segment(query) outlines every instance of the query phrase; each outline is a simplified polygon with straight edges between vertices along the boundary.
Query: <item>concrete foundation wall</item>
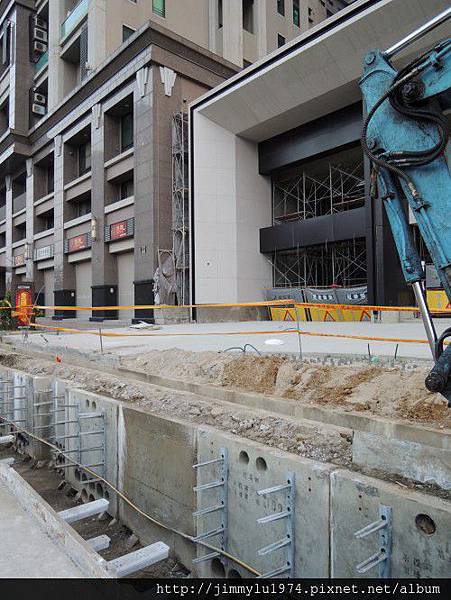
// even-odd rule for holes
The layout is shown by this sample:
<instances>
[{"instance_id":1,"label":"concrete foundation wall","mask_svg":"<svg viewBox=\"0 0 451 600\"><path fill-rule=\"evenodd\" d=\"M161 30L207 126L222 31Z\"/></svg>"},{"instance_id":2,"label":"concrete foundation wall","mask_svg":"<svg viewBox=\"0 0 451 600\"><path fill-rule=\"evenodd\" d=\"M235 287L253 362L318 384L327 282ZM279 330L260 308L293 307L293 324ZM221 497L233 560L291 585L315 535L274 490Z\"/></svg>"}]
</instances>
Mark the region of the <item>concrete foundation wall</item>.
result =
<instances>
[{"instance_id":1,"label":"concrete foundation wall","mask_svg":"<svg viewBox=\"0 0 451 600\"><path fill-rule=\"evenodd\" d=\"M261 497L256 491L284 483L289 473L295 476L295 498L293 507L294 573L296 577L356 577L356 565L378 550L378 533L359 541L354 535L356 531L378 519L380 504L393 510L391 574L395 577L447 577L449 573L451 514L451 502L431 493L410 490L405 486L361 474L316 460L304 458L209 427L170 417L148 412L138 406L124 403L71 387L69 383L25 374L4 368L0 372L4 379L26 386L27 401L41 393L67 405L67 412L77 406L81 414L102 413L106 429L105 441L106 479L119 489L130 501L119 499L105 485L87 482L75 468L65 469L65 477L79 493L82 502L103 497L110 499L110 512L136 533L144 545L160 540L170 545L172 554L195 575L221 577L246 575L246 571L227 559L217 559L193 566L193 558L202 556L208 551L186 539L227 524L227 550L259 571L266 572L284 565L286 559L285 548L265 556L258 556L258 549L284 537L285 524L282 520L257 526L257 519L285 509L285 491ZM407 463L413 477L424 477L430 471L444 485L448 480L446 448L438 443L416 451L413 442L404 447L397 439L398 447L383 444L383 437L363 432L354 432L354 460L377 471L377 458L397 470L402 462ZM216 504L220 498L218 487L195 494L194 486L218 480L218 464L195 470L193 464L218 458L221 447L228 452L227 512L220 510L203 517L193 517L193 511ZM21 438L20 449L35 456L41 451ZM99 461L99 454L94 451L83 456L84 465ZM64 435L73 434L73 423L64 425ZM96 427L96 420L88 420L83 430ZM218 536L207 539L213 545L221 544ZM365 575L378 577L377 566ZM57 426L57 436L63 435L63 426ZM70 439L65 444L66 450L73 449ZM432 466L427 472L422 466L426 462ZM70 413L66 412L65 420L72 421ZM150 518L139 513L134 507L146 513Z\"/></svg>"}]
</instances>

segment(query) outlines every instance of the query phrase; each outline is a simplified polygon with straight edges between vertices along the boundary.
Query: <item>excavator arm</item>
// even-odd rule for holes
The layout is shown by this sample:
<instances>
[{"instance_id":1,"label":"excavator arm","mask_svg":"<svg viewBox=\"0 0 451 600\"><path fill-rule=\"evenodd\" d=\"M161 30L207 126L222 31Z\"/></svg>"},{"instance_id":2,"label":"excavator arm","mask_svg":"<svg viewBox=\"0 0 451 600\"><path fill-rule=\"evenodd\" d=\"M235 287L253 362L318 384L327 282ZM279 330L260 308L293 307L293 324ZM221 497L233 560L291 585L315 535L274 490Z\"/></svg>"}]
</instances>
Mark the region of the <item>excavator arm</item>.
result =
<instances>
[{"instance_id":1,"label":"excavator arm","mask_svg":"<svg viewBox=\"0 0 451 600\"><path fill-rule=\"evenodd\" d=\"M412 286L422 316L435 365L426 380L426 386L430 391L442 393L451 408L451 346L445 347L444 341L451 336L451 327L438 338L425 298L422 283L425 277L421 261L411 236L406 211L407 204L415 216L418 227L448 298L451 303L451 178L448 152L449 128L445 112L451 108L451 38L445 39L400 70L395 69L391 61L394 56L439 25L451 19L451 7L385 51L370 51L365 57L363 74L360 84L364 99L366 114L362 134L362 148L371 161L377 179L379 200L384 202L406 282Z\"/></svg>"}]
</instances>

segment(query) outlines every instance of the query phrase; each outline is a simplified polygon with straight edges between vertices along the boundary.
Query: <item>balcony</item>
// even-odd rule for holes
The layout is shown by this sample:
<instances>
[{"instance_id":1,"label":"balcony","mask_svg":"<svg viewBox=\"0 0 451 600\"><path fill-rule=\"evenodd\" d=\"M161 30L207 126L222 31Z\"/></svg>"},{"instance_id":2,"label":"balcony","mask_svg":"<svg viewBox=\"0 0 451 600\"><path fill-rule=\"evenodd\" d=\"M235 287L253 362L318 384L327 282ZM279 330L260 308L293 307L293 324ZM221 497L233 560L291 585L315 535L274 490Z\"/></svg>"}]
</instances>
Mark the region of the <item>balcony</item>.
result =
<instances>
[{"instance_id":1,"label":"balcony","mask_svg":"<svg viewBox=\"0 0 451 600\"><path fill-rule=\"evenodd\" d=\"M35 65L35 72L37 73L41 71L48 63L49 58L48 56L48 52L45 52L40 58L36 64Z\"/></svg>"},{"instance_id":2,"label":"balcony","mask_svg":"<svg viewBox=\"0 0 451 600\"><path fill-rule=\"evenodd\" d=\"M61 37L62 39L68 36L87 15L88 13L88 8L89 0L80 0L80 2L74 7L72 11L62 24L61 27Z\"/></svg>"},{"instance_id":3,"label":"balcony","mask_svg":"<svg viewBox=\"0 0 451 600\"><path fill-rule=\"evenodd\" d=\"M13 215L26 208L26 194L25 192L13 198Z\"/></svg>"},{"instance_id":4,"label":"balcony","mask_svg":"<svg viewBox=\"0 0 451 600\"><path fill-rule=\"evenodd\" d=\"M0 222L4 220L5 220L6 216L6 206L4 205L2 206L0 206Z\"/></svg>"}]
</instances>

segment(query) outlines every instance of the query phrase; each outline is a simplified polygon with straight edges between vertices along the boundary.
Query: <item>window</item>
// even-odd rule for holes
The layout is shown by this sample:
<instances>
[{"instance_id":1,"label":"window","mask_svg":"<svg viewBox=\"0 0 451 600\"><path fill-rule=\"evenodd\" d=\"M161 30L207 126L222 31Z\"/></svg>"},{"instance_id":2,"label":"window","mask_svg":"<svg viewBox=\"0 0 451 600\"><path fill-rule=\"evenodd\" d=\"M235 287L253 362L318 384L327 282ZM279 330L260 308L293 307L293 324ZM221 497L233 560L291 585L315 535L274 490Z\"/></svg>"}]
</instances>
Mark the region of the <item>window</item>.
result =
<instances>
[{"instance_id":1,"label":"window","mask_svg":"<svg viewBox=\"0 0 451 600\"><path fill-rule=\"evenodd\" d=\"M220 30L223 26L223 0L218 0L218 27Z\"/></svg>"},{"instance_id":2,"label":"window","mask_svg":"<svg viewBox=\"0 0 451 600\"><path fill-rule=\"evenodd\" d=\"M120 197L119 199L121 200L132 197L134 194L134 183L133 178L129 180L125 181L120 184L119 193Z\"/></svg>"},{"instance_id":3,"label":"window","mask_svg":"<svg viewBox=\"0 0 451 600\"><path fill-rule=\"evenodd\" d=\"M277 38L278 44L278 48L282 47L286 42L286 38L280 34L278 34Z\"/></svg>"},{"instance_id":4,"label":"window","mask_svg":"<svg viewBox=\"0 0 451 600\"><path fill-rule=\"evenodd\" d=\"M3 65L9 65L10 61L10 50L11 38L10 29L11 25L9 23L5 23L0 33L0 60Z\"/></svg>"},{"instance_id":5,"label":"window","mask_svg":"<svg viewBox=\"0 0 451 600\"><path fill-rule=\"evenodd\" d=\"M91 199L80 202L79 201L76 205L76 217L80 217L88 214L91 213Z\"/></svg>"},{"instance_id":6,"label":"window","mask_svg":"<svg viewBox=\"0 0 451 600\"><path fill-rule=\"evenodd\" d=\"M135 32L135 30L130 27L123 25L122 30L122 38L123 42L126 42Z\"/></svg>"},{"instance_id":7,"label":"window","mask_svg":"<svg viewBox=\"0 0 451 600\"><path fill-rule=\"evenodd\" d=\"M295 26L300 27L300 4L299 0L293 0L293 22Z\"/></svg>"},{"instance_id":8,"label":"window","mask_svg":"<svg viewBox=\"0 0 451 600\"><path fill-rule=\"evenodd\" d=\"M127 113L121 117L120 129L121 147L121 152L123 152L134 146L133 145L134 130L133 121L133 113Z\"/></svg>"},{"instance_id":9,"label":"window","mask_svg":"<svg viewBox=\"0 0 451 600\"><path fill-rule=\"evenodd\" d=\"M47 187L47 194L49 194L54 192L54 166L53 164L49 166L48 165L46 173Z\"/></svg>"},{"instance_id":10,"label":"window","mask_svg":"<svg viewBox=\"0 0 451 600\"><path fill-rule=\"evenodd\" d=\"M78 151L78 157L79 177L91 170L91 142L87 142L79 146Z\"/></svg>"},{"instance_id":11,"label":"window","mask_svg":"<svg viewBox=\"0 0 451 600\"><path fill-rule=\"evenodd\" d=\"M165 16L165 0L152 0L152 7L153 13L154 13L164 18Z\"/></svg>"},{"instance_id":12,"label":"window","mask_svg":"<svg viewBox=\"0 0 451 600\"><path fill-rule=\"evenodd\" d=\"M243 29L250 33L254 33L254 0L243 0Z\"/></svg>"},{"instance_id":13,"label":"window","mask_svg":"<svg viewBox=\"0 0 451 600\"><path fill-rule=\"evenodd\" d=\"M285 0L277 0L277 11L280 15L284 16L285 14Z\"/></svg>"}]
</instances>

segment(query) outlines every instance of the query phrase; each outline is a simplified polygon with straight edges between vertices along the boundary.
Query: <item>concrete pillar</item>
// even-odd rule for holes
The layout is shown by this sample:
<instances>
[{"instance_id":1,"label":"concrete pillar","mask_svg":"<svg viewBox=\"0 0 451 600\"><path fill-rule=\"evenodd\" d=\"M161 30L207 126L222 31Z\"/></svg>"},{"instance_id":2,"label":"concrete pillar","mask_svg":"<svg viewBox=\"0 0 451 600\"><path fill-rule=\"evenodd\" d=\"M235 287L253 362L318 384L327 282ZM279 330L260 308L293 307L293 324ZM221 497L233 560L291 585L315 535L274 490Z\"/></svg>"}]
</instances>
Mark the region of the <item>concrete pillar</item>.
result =
<instances>
[{"instance_id":1,"label":"concrete pillar","mask_svg":"<svg viewBox=\"0 0 451 600\"><path fill-rule=\"evenodd\" d=\"M6 175L5 179L6 189L6 249L5 256L6 264L5 287L7 291L13 292L13 280L12 245L12 222L13 206L12 183L12 179L11 175Z\"/></svg>"},{"instance_id":2,"label":"concrete pillar","mask_svg":"<svg viewBox=\"0 0 451 600\"><path fill-rule=\"evenodd\" d=\"M93 185L91 195L91 209L93 221L93 228L97 232L92 241L92 306L117 306L117 270L115 257L109 253L108 245L104 241L105 214L104 210L105 202L105 170L104 166L105 160L105 120L102 113L102 106L98 104L92 108L91 142L91 169ZM117 319L117 311L96 311L90 320Z\"/></svg>"},{"instance_id":3,"label":"concrete pillar","mask_svg":"<svg viewBox=\"0 0 451 600\"><path fill-rule=\"evenodd\" d=\"M26 162L26 173L27 177L26 182L26 240L28 248L28 258L26 258L26 282L33 283L34 279L33 243L34 235L34 191L35 175L33 161L30 157ZM40 290L34 290L37 292Z\"/></svg>"},{"instance_id":4,"label":"concrete pillar","mask_svg":"<svg viewBox=\"0 0 451 600\"><path fill-rule=\"evenodd\" d=\"M65 3L60 0L49 0L49 24L48 33L49 37L48 50L49 59L48 66L48 71L49 75L48 82L48 108L50 112L64 97L64 63L60 56L61 25L66 16Z\"/></svg>"},{"instance_id":5,"label":"concrete pillar","mask_svg":"<svg viewBox=\"0 0 451 600\"><path fill-rule=\"evenodd\" d=\"M223 57L228 60L240 66L244 65L243 64L243 13L242 0L227 0L223 2Z\"/></svg>"},{"instance_id":6,"label":"concrete pillar","mask_svg":"<svg viewBox=\"0 0 451 600\"><path fill-rule=\"evenodd\" d=\"M154 101L152 73L150 67L143 67L136 75L136 84L134 92L134 187L135 209L135 234L134 238L135 250L134 254L135 268L135 304L153 304L154 299L153 290L153 279L157 264L155 225L154 138ZM139 320L153 320L153 311L135 311L135 317Z\"/></svg>"},{"instance_id":7,"label":"concrete pillar","mask_svg":"<svg viewBox=\"0 0 451 600\"><path fill-rule=\"evenodd\" d=\"M73 306L76 302L75 287L75 271L73 266L67 262L67 258L64 252L64 210L65 206L64 189L64 147L62 136L60 135L55 138L54 159L54 270L55 286L54 291L55 301L55 305ZM74 318L76 315L70 311L55 311L55 318Z\"/></svg>"},{"instance_id":8,"label":"concrete pillar","mask_svg":"<svg viewBox=\"0 0 451 600\"><path fill-rule=\"evenodd\" d=\"M218 0L209 0L209 8L208 12L209 18L209 50L214 53L218 53L217 44L218 20Z\"/></svg>"},{"instance_id":9,"label":"concrete pillar","mask_svg":"<svg viewBox=\"0 0 451 600\"><path fill-rule=\"evenodd\" d=\"M29 99L30 89L33 85L34 69L34 64L30 62L29 45L29 29L28 20L32 12L21 5L16 5L16 9L12 20L11 31L13 40L12 47L12 59L10 69L10 90L9 94L10 102L10 128L21 134L26 135L30 127L29 116Z\"/></svg>"},{"instance_id":10,"label":"concrete pillar","mask_svg":"<svg viewBox=\"0 0 451 600\"><path fill-rule=\"evenodd\" d=\"M268 53L268 43L267 20L267 15L268 7L266 2L257 2L255 7L256 13L256 27L257 45L257 49L258 57L260 58L264 56Z\"/></svg>"},{"instance_id":11,"label":"concrete pillar","mask_svg":"<svg viewBox=\"0 0 451 600\"><path fill-rule=\"evenodd\" d=\"M88 17L88 64L93 69L97 68L106 58L106 41L107 37L106 24L106 0L89 0Z\"/></svg>"}]
</instances>

